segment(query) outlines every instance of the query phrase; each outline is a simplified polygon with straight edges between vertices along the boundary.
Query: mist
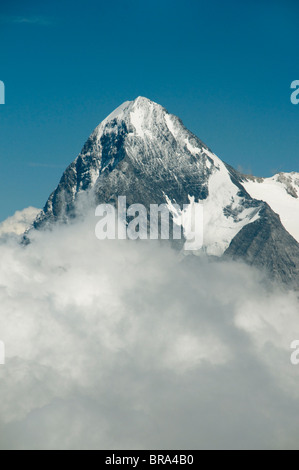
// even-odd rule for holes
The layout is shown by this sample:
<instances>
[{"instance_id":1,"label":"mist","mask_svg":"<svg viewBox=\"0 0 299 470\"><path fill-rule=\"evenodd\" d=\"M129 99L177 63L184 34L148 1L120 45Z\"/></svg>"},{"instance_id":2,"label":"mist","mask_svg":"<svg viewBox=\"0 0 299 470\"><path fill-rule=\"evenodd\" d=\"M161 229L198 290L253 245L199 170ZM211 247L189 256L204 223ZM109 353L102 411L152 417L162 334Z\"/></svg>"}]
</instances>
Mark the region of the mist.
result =
<instances>
[{"instance_id":1,"label":"mist","mask_svg":"<svg viewBox=\"0 0 299 470\"><path fill-rule=\"evenodd\" d=\"M31 232L29 245L23 246L13 237L0 239L0 340L5 343L6 361L0 368L0 449L239 449L283 449L298 448L299 410L297 379L299 369L290 363L290 343L297 338L298 308L298 294L270 282L264 274L241 263L226 261L211 261L206 258L179 253L164 241L98 240L95 235L96 217L90 215L84 219L48 230Z\"/></svg>"}]
</instances>

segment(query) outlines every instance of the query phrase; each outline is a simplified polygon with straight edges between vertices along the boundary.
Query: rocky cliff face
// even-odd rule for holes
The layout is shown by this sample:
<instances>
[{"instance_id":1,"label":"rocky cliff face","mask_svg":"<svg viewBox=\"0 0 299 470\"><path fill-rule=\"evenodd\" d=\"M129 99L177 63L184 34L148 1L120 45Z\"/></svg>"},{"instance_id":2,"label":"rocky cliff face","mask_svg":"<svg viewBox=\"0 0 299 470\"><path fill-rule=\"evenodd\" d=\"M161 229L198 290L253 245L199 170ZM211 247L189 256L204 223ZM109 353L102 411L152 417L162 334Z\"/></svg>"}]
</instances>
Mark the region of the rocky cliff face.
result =
<instances>
[{"instance_id":1,"label":"rocky cliff face","mask_svg":"<svg viewBox=\"0 0 299 470\"><path fill-rule=\"evenodd\" d=\"M226 257L245 260L249 264L265 270L269 272L272 278L282 281L295 288L299 287L299 244L285 229L282 225L279 216L273 212L269 206L266 204L260 212L260 218L252 223L245 226L241 230L234 238L225 253Z\"/></svg>"}]
</instances>

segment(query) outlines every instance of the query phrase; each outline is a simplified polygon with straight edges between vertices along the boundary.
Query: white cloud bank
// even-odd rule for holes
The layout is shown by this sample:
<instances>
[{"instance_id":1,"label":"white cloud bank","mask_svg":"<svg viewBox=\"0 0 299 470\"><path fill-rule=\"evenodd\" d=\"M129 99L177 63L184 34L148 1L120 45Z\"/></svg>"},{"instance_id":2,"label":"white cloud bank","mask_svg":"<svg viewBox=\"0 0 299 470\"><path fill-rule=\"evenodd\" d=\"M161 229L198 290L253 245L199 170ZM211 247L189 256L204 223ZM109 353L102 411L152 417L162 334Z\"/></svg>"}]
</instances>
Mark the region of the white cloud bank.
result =
<instances>
[{"instance_id":1,"label":"white cloud bank","mask_svg":"<svg viewBox=\"0 0 299 470\"><path fill-rule=\"evenodd\" d=\"M163 242L100 241L94 236L95 217L87 221L56 228L51 232L34 234L32 243L27 248L8 241L0 241L0 339L6 344L6 365L0 367L0 448L5 449L130 449L150 448L159 449L230 448L298 448L299 414L298 368L290 364L290 342L299 337L298 304L297 294L266 285L258 273L241 264L225 262L211 263L195 257L187 257L180 261L178 255Z\"/></svg>"},{"instance_id":2,"label":"white cloud bank","mask_svg":"<svg viewBox=\"0 0 299 470\"><path fill-rule=\"evenodd\" d=\"M21 211L16 211L14 215L8 218L0 223L0 237L7 234L11 234L20 235L24 233L28 229L35 219L40 210L33 207L29 207Z\"/></svg>"}]
</instances>

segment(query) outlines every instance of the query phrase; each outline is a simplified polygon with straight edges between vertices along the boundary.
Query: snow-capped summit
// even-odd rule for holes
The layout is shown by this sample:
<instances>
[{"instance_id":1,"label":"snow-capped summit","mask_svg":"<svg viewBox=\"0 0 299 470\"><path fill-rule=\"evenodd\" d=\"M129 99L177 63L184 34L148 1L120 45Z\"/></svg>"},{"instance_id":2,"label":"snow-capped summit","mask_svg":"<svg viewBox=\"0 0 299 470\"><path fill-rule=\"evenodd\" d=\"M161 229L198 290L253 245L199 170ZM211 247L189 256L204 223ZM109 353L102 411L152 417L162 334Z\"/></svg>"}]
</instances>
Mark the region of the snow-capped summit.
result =
<instances>
[{"instance_id":1,"label":"snow-capped summit","mask_svg":"<svg viewBox=\"0 0 299 470\"><path fill-rule=\"evenodd\" d=\"M66 171L57 189L50 197L45 210L45 218L67 218L72 205L82 192L87 190L95 193L98 202L105 202L119 195L126 195L128 204L143 203L146 207L153 203L175 202L180 205L187 204L191 196L196 201L203 201L205 214L204 223L204 250L209 254L221 256L228 247L232 239L245 224L258 218L259 205L255 203L247 204L250 199L242 187L232 180L229 170L221 160L209 150L207 146L189 131L184 126L179 118L169 113L166 109L144 97L139 97L135 100L125 102L100 123L88 139L81 153Z\"/></svg>"},{"instance_id":2,"label":"snow-capped summit","mask_svg":"<svg viewBox=\"0 0 299 470\"><path fill-rule=\"evenodd\" d=\"M150 204L167 203L169 207L175 203L181 206L190 202L203 204L204 222L204 242L201 250L209 255L220 256L227 252L233 257L240 257L255 265L264 265L272 271L276 277L287 281L299 275L299 245L284 228L277 216L266 203L267 199L253 194L253 183L221 160L199 139L186 128L180 119L158 104L143 97L139 97L132 101L126 101L98 125L88 139L79 155L64 173L58 186L49 198L44 209L33 225L38 228L47 223L66 220L73 216L78 202L87 194L94 205L101 203L117 203L118 196L126 196L128 205L139 202L149 209ZM292 260L290 261L289 247L292 251ZM276 252L281 253L278 260Z\"/></svg>"}]
</instances>

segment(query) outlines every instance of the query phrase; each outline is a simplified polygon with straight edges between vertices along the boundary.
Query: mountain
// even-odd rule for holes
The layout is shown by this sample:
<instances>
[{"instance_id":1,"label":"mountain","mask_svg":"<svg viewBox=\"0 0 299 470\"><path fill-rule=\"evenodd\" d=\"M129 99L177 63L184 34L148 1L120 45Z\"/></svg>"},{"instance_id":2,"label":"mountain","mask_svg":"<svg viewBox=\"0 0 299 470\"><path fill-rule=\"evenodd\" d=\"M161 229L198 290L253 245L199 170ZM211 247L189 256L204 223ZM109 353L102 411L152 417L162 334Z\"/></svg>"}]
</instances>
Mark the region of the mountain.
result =
<instances>
[{"instance_id":1,"label":"mountain","mask_svg":"<svg viewBox=\"0 0 299 470\"><path fill-rule=\"evenodd\" d=\"M203 209L203 245L199 252L219 257L223 255L238 259L240 258L253 265L265 267L274 278L287 282L299 283L299 244L288 232L270 206L271 201L253 195L257 181L252 178L244 176L222 161L199 139L187 129L179 118L171 114L163 107L143 97L139 97L133 101L125 102L104 120L91 134L79 155L63 174L59 184L49 198L44 209L34 222L34 227L38 229L58 221L67 221L76 215L76 211L85 204L113 203L117 207L117 196L126 196L128 205L135 203L143 204L147 209L152 204L167 203L174 216L173 205L194 204L202 203Z\"/></svg>"}]
</instances>

